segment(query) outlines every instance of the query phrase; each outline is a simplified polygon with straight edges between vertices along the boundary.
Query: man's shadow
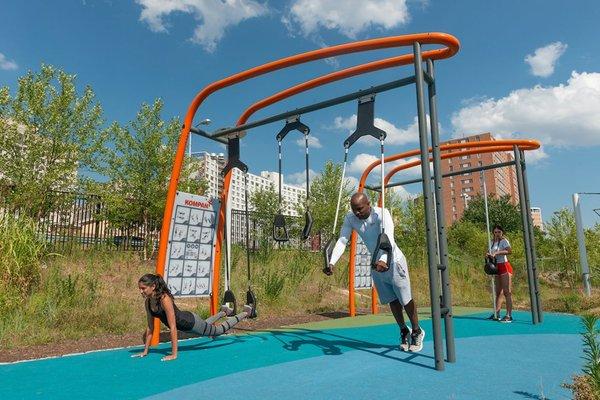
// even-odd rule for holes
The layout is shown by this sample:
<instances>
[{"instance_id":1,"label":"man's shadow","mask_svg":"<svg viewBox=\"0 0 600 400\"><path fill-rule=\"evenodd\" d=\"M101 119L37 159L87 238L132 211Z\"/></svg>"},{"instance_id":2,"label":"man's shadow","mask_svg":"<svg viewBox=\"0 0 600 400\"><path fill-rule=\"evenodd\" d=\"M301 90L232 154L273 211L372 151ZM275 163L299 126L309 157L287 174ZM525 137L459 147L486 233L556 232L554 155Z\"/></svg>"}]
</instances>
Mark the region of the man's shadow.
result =
<instances>
[{"instance_id":1,"label":"man's shadow","mask_svg":"<svg viewBox=\"0 0 600 400\"><path fill-rule=\"evenodd\" d=\"M392 360L434 370L434 366L417 361L419 359L434 360L434 357L420 353L401 352L398 345L393 345L370 342L349 337L329 331L325 331L316 329L296 328L289 328L285 330L269 330L264 332L268 333L282 344L282 348L288 351L298 351L304 346L313 346L321 349L322 353L327 356L335 356L343 354L343 348L361 351ZM323 336L327 336L332 338L323 338Z\"/></svg>"}]
</instances>

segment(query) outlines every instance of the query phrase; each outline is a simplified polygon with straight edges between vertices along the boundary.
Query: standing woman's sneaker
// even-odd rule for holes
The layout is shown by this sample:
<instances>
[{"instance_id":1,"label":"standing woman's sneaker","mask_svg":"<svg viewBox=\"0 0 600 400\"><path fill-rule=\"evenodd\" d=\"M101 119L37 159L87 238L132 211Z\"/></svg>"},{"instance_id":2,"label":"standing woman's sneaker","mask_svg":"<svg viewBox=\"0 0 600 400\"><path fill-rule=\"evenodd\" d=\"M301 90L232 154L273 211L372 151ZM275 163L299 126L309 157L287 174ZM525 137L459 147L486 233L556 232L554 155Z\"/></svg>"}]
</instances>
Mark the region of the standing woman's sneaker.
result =
<instances>
[{"instance_id":1,"label":"standing woman's sneaker","mask_svg":"<svg viewBox=\"0 0 600 400\"><path fill-rule=\"evenodd\" d=\"M425 331L421 328L420 327L418 331L413 330L410 336L410 342L409 351L412 352L419 352L422 350L423 346L423 342L425 335Z\"/></svg>"},{"instance_id":2,"label":"standing woman's sneaker","mask_svg":"<svg viewBox=\"0 0 600 400\"><path fill-rule=\"evenodd\" d=\"M401 331L400 350L403 351L409 351L410 343L409 344L409 339L411 332L411 330L406 326L401 329Z\"/></svg>"},{"instance_id":3,"label":"standing woman's sneaker","mask_svg":"<svg viewBox=\"0 0 600 400\"><path fill-rule=\"evenodd\" d=\"M503 317L500 321L502 323L512 323L513 320L511 316L507 315Z\"/></svg>"},{"instance_id":4,"label":"standing woman's sneaker","mask_svg":"<svg viewBox=\"0 0 600 400\"><path fill-rule=\"evenodd\" d=\"M500 319L497 314L493 314L491 315L487 318L488 320L499 321Z\"/></svg>"}]
</instances>

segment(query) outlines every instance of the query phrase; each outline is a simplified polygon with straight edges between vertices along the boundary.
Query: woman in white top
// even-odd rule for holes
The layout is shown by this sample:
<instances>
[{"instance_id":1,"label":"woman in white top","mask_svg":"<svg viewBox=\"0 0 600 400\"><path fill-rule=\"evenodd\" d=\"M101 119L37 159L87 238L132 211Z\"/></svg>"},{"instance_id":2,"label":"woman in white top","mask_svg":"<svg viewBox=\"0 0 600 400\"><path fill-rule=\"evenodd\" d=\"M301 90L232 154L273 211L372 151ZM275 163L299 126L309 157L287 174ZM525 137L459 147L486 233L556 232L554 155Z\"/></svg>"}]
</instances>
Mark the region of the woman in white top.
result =
<instances>
[{"instance_id":1,"label":"woman in white top","mask_svg":"<svg viewBox=\"0 0 600 400\"><path fill-rule=\"evenodd\" d=\"M493 241L487 256L494 257L498 270L498 274L494 277L495 281L496 297L496 309L494 313L490 318L504 323L508 323L512 322L512 281L513 269L506 255L513 253L509 242L504 236L504 229L500 226L496 224L493 228ZM506 301L506 315L501 319L499 319L502 303L502 293Z\"/></svg>"}]
</instances>

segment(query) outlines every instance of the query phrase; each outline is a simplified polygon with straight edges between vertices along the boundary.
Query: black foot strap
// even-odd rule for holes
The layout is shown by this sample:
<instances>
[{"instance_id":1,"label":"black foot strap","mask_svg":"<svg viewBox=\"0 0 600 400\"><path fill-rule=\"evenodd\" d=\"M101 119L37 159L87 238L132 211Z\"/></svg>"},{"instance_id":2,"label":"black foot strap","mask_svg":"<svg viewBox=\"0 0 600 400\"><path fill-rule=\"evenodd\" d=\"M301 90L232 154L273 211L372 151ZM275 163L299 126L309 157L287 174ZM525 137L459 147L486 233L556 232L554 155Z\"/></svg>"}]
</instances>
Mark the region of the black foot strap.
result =
<instances>
[{"instance_id":1,"label":"black foot strap","mask_svg":"<svg viewBox=\"0 0 600 400\"><path fill-rule=\"evenodd\" d=\"M230 290L226 290L224 294L222 305L223 303L229 307L233 308L233 315L237 314L237 308L236 301L234 293ZM229 305L231 304L232 306Z\"/></svg>"},{"instance_id":2,"label":"black foot strap","mask_svg":"<svg viewBox=\"0 0 600 400\"><path fill-rule=\"evenodd\" d=\"M246 294L246 304L250 305L252 308L252 310L248 318L252 319L257 318L257 299L255 295L251 289L248 289L247 293Z\"/></svg>"}]
</instances>

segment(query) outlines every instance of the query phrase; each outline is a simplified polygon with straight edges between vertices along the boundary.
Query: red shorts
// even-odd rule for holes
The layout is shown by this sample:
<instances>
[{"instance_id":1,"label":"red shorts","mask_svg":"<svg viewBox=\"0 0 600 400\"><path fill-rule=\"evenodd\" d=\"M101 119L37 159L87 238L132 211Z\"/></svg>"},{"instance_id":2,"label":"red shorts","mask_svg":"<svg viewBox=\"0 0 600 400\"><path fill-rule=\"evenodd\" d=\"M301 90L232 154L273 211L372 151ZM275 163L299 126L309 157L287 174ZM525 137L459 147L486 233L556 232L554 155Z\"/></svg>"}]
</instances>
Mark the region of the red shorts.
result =
<instances>
[{"instance_id":1,"label":"red shorts","mask_svg":"<svg viewBox=\"0 0 600 400\"><path fill-rule=\"evenodd\" d=\"M513 269L509 261L502 263L497 263L498 273L498 275L502 275L507 273L512 274L513 274Z\"/></svg>"}]
</instances>

